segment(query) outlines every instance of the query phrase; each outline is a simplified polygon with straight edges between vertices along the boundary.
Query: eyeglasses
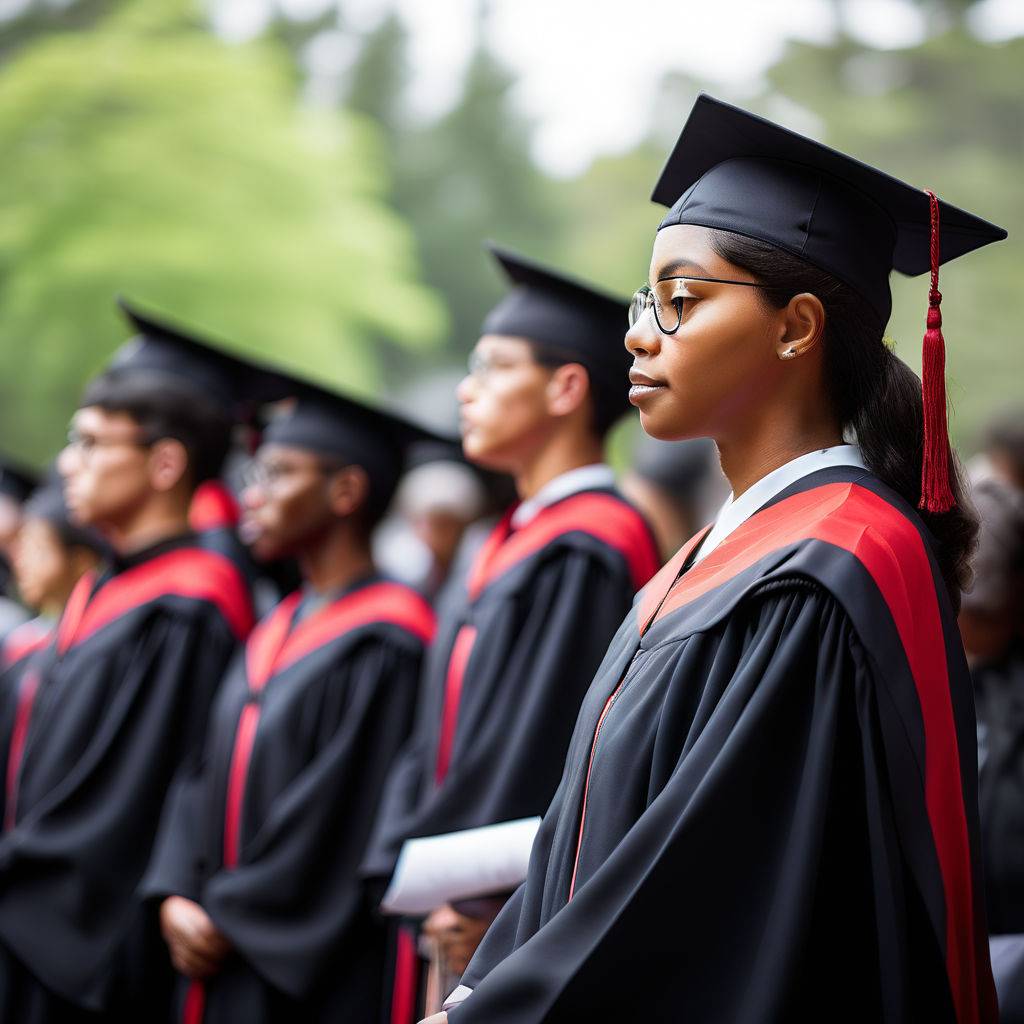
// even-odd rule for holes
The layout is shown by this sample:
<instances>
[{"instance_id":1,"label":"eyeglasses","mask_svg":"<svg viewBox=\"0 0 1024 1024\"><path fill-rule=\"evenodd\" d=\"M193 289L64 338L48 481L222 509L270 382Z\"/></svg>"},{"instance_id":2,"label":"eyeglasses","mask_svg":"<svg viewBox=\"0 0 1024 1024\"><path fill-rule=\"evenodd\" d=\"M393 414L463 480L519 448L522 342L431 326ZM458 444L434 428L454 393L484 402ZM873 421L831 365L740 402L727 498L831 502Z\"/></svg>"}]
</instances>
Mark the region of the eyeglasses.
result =
<instances>
[{"instance_id":1,"label":"eyeglasses","mask_svg":"<svg viewBox=\"0 0 1024 1024\"><path fill-rule=\"evenodd\" d=\"M497 371L512 369L530 363L531 359L501 358L495 358L474 350L469 355L467 365L467 371L470 376L479 381L485 381Z\"/></svg>"},{"instance_id":2,"label":"eyeglasses","mask_svg":"<svg viewBox=\"0 0 1024 1024\"><path fill-rule=\"evenodd\" d=\"M701 277L674 276L660 279L651 287L645 284L633 295L628 314L629 327L633 327L648 309L652 309L659 330L666 335L672 335L678 331L687 310L697 299L686 290L686 281L740 285L748 287L759 287L760 283Z\"/></svg>"},{"instance_id":3,"label":"eyeglasses","mask_svg":"<svg viewBox=\"0 0 1024 1024\"><path fill-rule=\"evenodd\" d=\"M328 474L338 471L343 465L326 459L318 459L311 463L301 465L292 462L264 461L259 458L253 458L243 468L241 474L241 484L245 488L273 489L284 479L310 469L322 474Z\"/></svg>"},{"instance_id":4,"label":"eyeglasses","mask_svg":"<svg viewBox=\"0 0 1024 1024\"><path fill-rule=\"evenodd\" d=\"M132 438L103 438L81 432L73 428L68 431L66 442L67 447L75 450L85 460L90 459L98 448L108 447L125 446L144 448L149 447L153 444L152 440L144 436Z\"/></svg>"}]
</instances>

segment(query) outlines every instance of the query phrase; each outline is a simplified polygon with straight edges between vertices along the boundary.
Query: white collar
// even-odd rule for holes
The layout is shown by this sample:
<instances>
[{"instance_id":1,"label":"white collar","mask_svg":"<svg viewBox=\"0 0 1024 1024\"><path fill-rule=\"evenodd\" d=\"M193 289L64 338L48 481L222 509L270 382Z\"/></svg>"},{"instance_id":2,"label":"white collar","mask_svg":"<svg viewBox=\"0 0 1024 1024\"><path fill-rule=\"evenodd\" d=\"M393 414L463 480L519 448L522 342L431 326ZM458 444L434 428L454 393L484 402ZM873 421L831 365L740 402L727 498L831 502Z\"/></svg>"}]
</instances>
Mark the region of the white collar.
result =
<instances>
[{"instance_id":1,"label":"white collar","mask_svg":"<svg viewBox=\"0 0 1024 1024\"><path fill-rule=\"evenodd\" d=\"M857 445L844 444L808 453L792 460L763 477L736 499L731 495L719 513L710 532L701 545L693 564L702 560L733 532L764 505L795 482L812 473L825 468L840 466L848 466L863 469L867 468Z\"/></svg>"},{"instance_id":2,"label":"white collar","mask_svg":"<svg viewBox=\"0 0 1024 1024\"><path fill-rule=\"evenodd\" d=\"M533 497L522 502L513 513L510 523L513 529L521 528L533 520L540 511L571 495L588 490L614 488L615 480L614 472L607 464L595 463L572 469L554 478L541 487Z\"/></svg>"}]
</instances>

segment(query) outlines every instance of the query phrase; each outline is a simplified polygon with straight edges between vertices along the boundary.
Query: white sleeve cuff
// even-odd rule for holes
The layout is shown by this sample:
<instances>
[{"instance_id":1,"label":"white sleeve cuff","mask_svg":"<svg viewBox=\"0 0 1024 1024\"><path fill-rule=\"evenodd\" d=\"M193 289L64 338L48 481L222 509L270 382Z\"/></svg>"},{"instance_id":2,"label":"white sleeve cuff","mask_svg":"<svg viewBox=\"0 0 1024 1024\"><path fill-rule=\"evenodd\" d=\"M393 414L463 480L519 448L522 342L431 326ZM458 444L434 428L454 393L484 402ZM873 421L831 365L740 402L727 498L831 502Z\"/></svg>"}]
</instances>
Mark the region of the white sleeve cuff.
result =
<instances>
[{"instance_id":1,"label":"white sleeve cuff","mask_svg":"<svg viewBox=\"0 0 1024 1024\"><path fill-rule=\"evenodd\" d=\"M460 985L447 997L442 1006L442 1010L446 1011L457 1005L467 998L468 995L472 992L471 988L464 985Z\"/></svg>"}]
</instances>

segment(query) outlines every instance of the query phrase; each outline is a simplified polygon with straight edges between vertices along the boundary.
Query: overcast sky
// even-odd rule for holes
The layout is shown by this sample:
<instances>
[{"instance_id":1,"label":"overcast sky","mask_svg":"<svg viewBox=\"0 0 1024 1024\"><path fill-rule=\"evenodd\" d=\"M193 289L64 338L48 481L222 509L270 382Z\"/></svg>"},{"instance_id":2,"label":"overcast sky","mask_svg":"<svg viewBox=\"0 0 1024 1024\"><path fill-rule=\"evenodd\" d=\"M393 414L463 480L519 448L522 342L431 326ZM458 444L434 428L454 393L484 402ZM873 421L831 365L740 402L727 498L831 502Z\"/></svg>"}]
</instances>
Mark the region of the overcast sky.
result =
<instances>
[{"instance_id":1,"label":"overcast sky","mask_svg":"<svg viewBox=\"0 0 1024 1024\"><path fill-rule=\"evenodd\" d=\"M490 45L517 77L516 103L537 124L536 157L555 174L576 174L597 154L631 148L650 122L647 117L657 84L666 72L679 71L727 85L734 94L755 93L765 70L777 59L787 39L827 41L836 30L834 5L827 0L707 0L683 4L682 0L490 0L485 32ZM460 76L472 44L478 0L210 0L217 29L225 38L242 41L259 33L275 8L295 18L314 16L339 6L350 29L369 31L389 9L398 9L409 30L413 73L412 100L416 111L428 115L443 111L458 94ZM877 48L898 48L920 42L926 29L919 11L905 0L854 0L845 5L848 30ZM359 48L350 32L326 33L311 46L312 88L327 95ZM983 38L998 40L1024 33L1024 0L986 0L975 9L972 26Z\"/></svg>"}]
</instances>

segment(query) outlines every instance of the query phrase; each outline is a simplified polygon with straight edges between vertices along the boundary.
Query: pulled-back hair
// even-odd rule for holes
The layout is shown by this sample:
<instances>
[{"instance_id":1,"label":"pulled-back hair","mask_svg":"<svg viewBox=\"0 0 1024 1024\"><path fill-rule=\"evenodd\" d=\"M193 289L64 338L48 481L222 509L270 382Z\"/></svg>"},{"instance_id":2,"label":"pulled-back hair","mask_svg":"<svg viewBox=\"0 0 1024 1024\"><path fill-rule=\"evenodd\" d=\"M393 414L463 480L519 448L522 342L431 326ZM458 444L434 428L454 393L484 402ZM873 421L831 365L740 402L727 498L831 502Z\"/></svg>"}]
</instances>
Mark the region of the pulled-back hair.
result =
<instances>
[{"instance_id":1,"label":"pulled-back hair","mask_svg":"<svg viewBox=\"0 0 1024 1024\"><path fill-rule=\"evenodd\" d=\"M816 295L825 309L824 360L827 396L845 434L853 435L870 470L916 509L920 498L923 437L923 413L920 378L883 343L884 326L870 306L850 286L799 258L759 240L719 230L711 230L711 244L718 256L754 275L760 283L759 294L774 309L784 308L793 296L804 292ZM955 505L948 513L917 511L936 541L935 554L955 607L970 578L970 557L979 527L967 499L958 460L951 452L949 474Z\"/></svg>"},{"instance_id":2,"label":"pulled-back hair","mask_svg":"<svg viewBox=\"0 0 1024 1024\"><path fill-rule=\"evenodd\" d=\"M188 461L188 479L192 488L219 474L230 446L231 422L226 413L209 398L191 389L176 376L155 371L120 369L114 368L101 374L88 385L79 403L79 408L98 407L109 413L124 413L137 423L149 443L168 438L179 441L185 448Z\"/></svg>"}]
</instances>

